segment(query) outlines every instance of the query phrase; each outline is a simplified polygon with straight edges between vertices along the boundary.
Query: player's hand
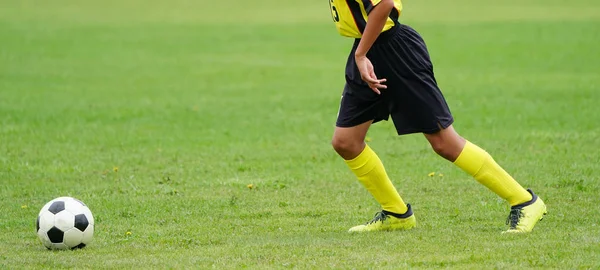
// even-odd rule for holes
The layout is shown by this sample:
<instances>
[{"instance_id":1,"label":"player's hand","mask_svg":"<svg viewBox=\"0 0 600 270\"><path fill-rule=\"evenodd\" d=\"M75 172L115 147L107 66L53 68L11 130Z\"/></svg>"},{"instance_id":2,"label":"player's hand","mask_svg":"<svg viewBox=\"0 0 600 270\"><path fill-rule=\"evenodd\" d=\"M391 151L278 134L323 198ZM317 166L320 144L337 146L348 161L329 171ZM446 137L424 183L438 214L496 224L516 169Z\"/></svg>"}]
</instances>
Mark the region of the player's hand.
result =
<instances>
[{"instance_id":1,"label":"player's hand","mask_svg":"<svg viewBox=\"0 0 600 270\"><path fill-rule=\"evenodd\" d=\"M386 78L378 79L374 71L374 68L370 60L365 56L356 56L355 59L358 69L361 75L362 80L366 82L373 91L378 94L381 94L380 89L387 89L387 85L382 84L386 82Z\"/></svg>"}]
</instances>

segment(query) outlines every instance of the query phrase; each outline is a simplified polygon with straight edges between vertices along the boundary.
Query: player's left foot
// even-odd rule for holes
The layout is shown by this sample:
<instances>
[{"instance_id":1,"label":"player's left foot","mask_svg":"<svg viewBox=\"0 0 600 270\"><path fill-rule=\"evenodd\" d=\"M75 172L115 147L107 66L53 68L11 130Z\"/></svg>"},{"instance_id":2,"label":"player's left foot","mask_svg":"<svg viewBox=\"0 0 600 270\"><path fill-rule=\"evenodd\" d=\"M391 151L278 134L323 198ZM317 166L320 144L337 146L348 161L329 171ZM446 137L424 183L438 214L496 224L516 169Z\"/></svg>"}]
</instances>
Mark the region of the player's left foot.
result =
<instances>
[{"instance_id":1,"label":"player's left foot","mask_svg":"<svg viewBox=\"0 0 600 270\"><path fill-rule=\"evenodd\" d=\"M408 210L405 214L394 214L384 211L378 212L372 220L365 224L356 226L349 229L349 233L359 232L380 231L403 230L407 230L411 229L416 226L416 219L412 211L410 204L407 204Z\"/></svg>"},{"instance_id":2,"label":"player's left foot","mask_svg":"<svg viewBox=\"0 0 600 270\"><path fill-rule=\"evenodd\" d=\"M538 221L542 220L547 211L546 205L544 203L538 196L528 189L528 192L532 194L532 199L528 202L518 205L512 207L509 215L507 219L507 225L510 226L508 230L502 233L526 233L531 232L534 227Z\"/></svg>"}]
</instances>

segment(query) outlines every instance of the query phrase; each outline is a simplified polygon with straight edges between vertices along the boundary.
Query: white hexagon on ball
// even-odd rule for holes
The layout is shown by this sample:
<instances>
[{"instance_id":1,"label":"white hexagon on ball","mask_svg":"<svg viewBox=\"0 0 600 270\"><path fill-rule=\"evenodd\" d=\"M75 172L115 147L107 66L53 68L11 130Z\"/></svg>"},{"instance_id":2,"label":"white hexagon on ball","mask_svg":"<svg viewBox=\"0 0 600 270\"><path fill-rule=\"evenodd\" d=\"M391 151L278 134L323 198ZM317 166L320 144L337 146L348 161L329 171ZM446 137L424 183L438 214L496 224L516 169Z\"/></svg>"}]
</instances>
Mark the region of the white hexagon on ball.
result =
<instances>
[{"instance_id":1,"label":"white hexagon on ball","mask_svg":"<svg viewBox=\"0 0 600 270\"><path fill-rule=\"evenodd\" d=\"M69 197L59 197L49 202L43 206L38 216L36 223L37 234L43 245L49 249L66 249L83 248L92 241L94 230L94 219L92 214L88 207L79 200Z\"/></svg>"},{"instance_id":2,"label":"white hexagon on ball","mask_svg":"<svg viewBox=\"0 0 600 270\"><path fill-rule=\"evenodd\" d=\"M63 243L68 246L70 247L74 247L82 243L83 236L83 232L82 232L76 228L72 228L64 233L64 238Z\"/></svg>"},{"instance_id":3,"label":"white hexagon on ball","mask_svg":"<svg viewBox=\"0 0 600 270\"><path fill-rule=\"evenodd\" d=\"M82 243L86 245L90 243L92 241L94 232L94 225L90 224L90 226L83 232Z\"/></svg>"},{"instance_id":4,"label":"white hexagon on ball","mask_svg":"<svg viewBox=\"0 0 600 270\"><path fill-rule=\"evenodd\" d=\"M77 200L73 199L69 199L71 200L65 200L65 210L72 213L80 213L82 212L82 208L86 206L81 202Z\"/></svg>"},{"instance_id":5,"label":"white hexagon on ball","mask_svg":"<svg viewBox=\"0 0 600 270\"><path fill-rule=\"evenodd\" d=\"M55 217L54 226L64 232L68 231L74 227L74 215L71 213L66 211L62 211L55 215Z\"/></svg>"},{"instance_id":6,"label":"white hexagon on ball","mask_svg":"<svg viewBox=\"0 0 600 270\"><path fill-rule=\"evenodd\" d=\"M47 211L44 211L39 214L37 223L39 228L38 231L48 231L53 226L54 222L54 214L51 213Z\"/></svg>"}]
</instances>

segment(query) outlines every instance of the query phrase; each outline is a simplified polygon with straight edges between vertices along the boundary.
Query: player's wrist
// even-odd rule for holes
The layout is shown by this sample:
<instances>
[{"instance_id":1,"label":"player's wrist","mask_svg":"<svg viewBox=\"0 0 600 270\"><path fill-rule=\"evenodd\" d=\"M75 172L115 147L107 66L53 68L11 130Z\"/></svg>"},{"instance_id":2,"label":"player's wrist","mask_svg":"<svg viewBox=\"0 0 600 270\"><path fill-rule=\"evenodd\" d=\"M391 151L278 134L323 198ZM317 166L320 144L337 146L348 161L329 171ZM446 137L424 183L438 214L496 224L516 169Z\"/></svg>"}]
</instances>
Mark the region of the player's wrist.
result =
<instances>
[{"instance_id":1,"label":"player's wrist","mask_svg":"<svg viewBox=\"0 0 600 270\"><path fill-rule=\"evenodd\" d=\"M355 59L366 58L366 51L365 53L361 52L356 52L354 55Z\"/></svg>"}]
</instances>

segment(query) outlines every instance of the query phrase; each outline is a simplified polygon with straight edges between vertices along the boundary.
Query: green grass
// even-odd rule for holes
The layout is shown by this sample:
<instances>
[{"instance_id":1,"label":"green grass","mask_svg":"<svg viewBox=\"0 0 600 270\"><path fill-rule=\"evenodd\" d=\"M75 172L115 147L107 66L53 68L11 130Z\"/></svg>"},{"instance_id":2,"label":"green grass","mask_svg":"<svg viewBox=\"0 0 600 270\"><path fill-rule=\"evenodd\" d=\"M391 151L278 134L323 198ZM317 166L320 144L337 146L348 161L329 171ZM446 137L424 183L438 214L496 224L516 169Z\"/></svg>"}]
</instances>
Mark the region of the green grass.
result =
<instances>
[{"instance_id":1,"label":"green grass","mask_svg":"<svg viewBox=\"0 0 600 270\"><path fill-rule=\"evenodd\" d=\"M369 133L371 145L379 154L405 200L413 204L420 226L409 232L350 235L345 230L369 219L379 207L358 183L329 145L344 79L342 70L352 41L337 36L324 1L259 1L225 1L203 4L198 1L106 1L95 3L67 0L56 2L7 0L0 10L0 243L0 268L317 268L489 268L600 269L600 175L600 109L597 104L600 99L600 3L591 0L561 1L505 1L488 4L472 0L450 1L405 1L404 21L420 31L428 43L438 79L456 118L455 127L466 137L485 148L525 186L533 188L548 203L549 214L530 235L514 236L501 235L508 209L505 203L451 164L434 155L421 135L396 137L392 123L376 124ZM34 234L34 220L44 203L57 196L72 196L87 202L97 219L95 242L81 251L47 252ZM444 176L428 177L434 170Z\"/></svg>"}]
</instances>

